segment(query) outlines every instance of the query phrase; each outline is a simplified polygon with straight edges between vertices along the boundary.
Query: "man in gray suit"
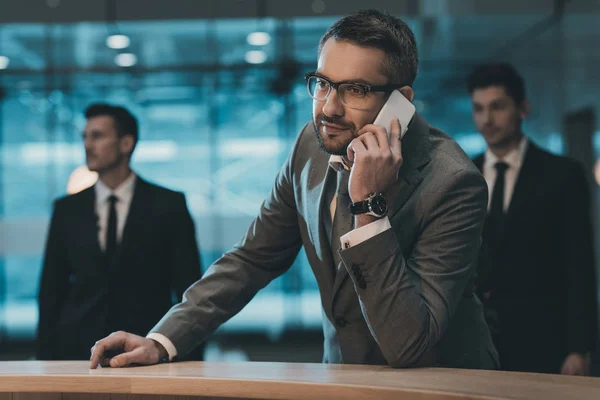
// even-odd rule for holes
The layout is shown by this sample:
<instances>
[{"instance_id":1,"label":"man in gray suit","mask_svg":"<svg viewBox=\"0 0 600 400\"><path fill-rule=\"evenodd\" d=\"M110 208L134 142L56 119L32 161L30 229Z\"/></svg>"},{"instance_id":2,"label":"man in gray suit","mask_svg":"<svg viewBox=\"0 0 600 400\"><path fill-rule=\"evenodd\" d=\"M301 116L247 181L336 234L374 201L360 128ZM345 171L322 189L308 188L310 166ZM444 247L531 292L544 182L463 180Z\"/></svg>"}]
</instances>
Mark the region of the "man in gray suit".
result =
<instances>
[{"instance_id":1,"label":"man in gray suit","mask_svg":"<svg viewBox=\"0 0 600 400\"><path fill-rule=\"evenodd\" d=\"M132 364L151 364L174 359L191 351L223 323L242 309L258 291L289 268L303 245L320 288L325 343L323 361L330 363L381 364L396 367L432 366L497 369L497 356L479 303L471 288L488 197L485 179L453 140L415 114L402 141L397 119L388 128L371 124L393 90L398 89L410 101L414 96L411 86L418 70L416 42L407 24L389 15L371 10L354 13L337 21L320 40L317 72L307 75L307 85L313 101L313 121L304 127L259 213L242 240L209 268L203 278L188 289L183 302L173 307L145 338L119 331L97 342L92 349L91 368L99 366L121 367Z\"/></svg>"}]
</instances>

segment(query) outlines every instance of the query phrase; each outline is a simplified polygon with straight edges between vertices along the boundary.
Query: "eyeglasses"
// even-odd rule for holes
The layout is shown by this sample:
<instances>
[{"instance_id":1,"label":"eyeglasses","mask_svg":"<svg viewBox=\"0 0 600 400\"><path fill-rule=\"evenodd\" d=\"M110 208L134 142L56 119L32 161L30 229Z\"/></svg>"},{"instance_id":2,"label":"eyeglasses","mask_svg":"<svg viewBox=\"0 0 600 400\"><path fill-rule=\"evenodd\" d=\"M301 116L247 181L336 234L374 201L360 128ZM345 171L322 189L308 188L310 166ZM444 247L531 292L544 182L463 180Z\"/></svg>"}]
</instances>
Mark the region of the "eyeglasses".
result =
<instances>
[{"instance_id":1,"label":"eyeglasses","mask_svg":"<svg viewBox=\"0 0 600 400\"><path fill-rule=\"evenodd\" d=\"M405 84L391 84L376 86L372 86L349 81L334 82L324 77L317 75L313 72L305 76L308 92L311 98L321 102L326 101L331 93L332 89L336 89L342 103L351 108L356 109L369 109L372 104L372 96L369 96L370 92L380 92L389 93L398 88L405 86Z\"/></svg>"}]
</instances>

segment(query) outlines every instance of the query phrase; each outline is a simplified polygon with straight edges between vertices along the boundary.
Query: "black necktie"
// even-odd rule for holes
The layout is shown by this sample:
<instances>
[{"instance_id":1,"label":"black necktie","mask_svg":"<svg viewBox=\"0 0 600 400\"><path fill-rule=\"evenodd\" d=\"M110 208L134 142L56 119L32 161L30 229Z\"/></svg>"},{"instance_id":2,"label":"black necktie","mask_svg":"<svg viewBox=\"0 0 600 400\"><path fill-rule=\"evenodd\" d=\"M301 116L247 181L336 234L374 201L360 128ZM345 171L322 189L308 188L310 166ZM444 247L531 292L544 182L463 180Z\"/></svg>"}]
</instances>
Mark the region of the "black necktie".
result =
<instances>
[{"instance_id":1,"label":"black necktie","mask_svg":"<svg viewBox=\"0 0 600 400\"><path fill-rule=\"evenodd\" d=\"M106 234L105 252L108 264L112 264L115 256L117 245L117 220L116 203L118 199L115 195L111 195L108 199L109 205L109 213Z\"/></svg>"},{"instance_id":2,"label":"black necktie","mask_svg":"<svg viewBox=\"0 0 600 400\"><path fill-rule=\"evenodd\" d=\"M347 233L352 229L353 219L349 209L350 202L351 202L348 191L348 184L350 172L341 167L337 173L336 204L336 208L332 225L330 243L331 243L334 260L338 269L340 261L338 252L341 247L340 237Z\"/></svg>"},{"instance_id":3,"label":"black necktie","mask_svg":"<svg viewBox=\"0 0 600 400\"><path fill-rule=\"evenodd\" d=\"M494 303L494 293L497 283L496 274L501 270L503 263L503 243L505 219L504 209L505 177L505 173L509 166L507 163L500 161L493 166L496 170L496 178L492 193L490 209L485 222L485 240L476 279L477 291L485 306L484 311L485 318L489 328L495 340L500 328L499 316Z\"/></svg>"},{"instance_id":4,"label":"black necktie","mask_svg":"<svg viewBox=\"0 0 600 400\"><path fill-rule=\"evenodd\" d=\"M499 161L494 166L496 170L496 178L492 194L492 198L488 218L489 229L495 243L495 248L499 245L503 235L505 217L504 212L505 174L509 166L506 162Z\"/></svg>"}]
</instances>

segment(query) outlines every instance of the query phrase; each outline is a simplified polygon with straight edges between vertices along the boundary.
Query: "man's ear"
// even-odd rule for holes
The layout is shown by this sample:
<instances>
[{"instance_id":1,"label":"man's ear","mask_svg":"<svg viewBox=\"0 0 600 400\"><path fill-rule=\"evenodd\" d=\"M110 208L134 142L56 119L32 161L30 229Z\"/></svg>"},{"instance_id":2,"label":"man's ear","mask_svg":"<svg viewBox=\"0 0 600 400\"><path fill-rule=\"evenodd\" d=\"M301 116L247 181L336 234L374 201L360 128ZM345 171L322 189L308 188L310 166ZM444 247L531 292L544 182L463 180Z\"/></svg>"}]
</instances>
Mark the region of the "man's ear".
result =
<instances>
[{"instance_id":1,"label":"man's ear","mask_svg":"<svg viewBox=\"0 0 600 400\"><path fill-rule=\"evenodd\" d=\"M399 89L398 89L404 96L406 98L410 101L412 102L412 101L414 97L414 92L411 86L405 86Z\"/></svg>"},{"instance_id":2,"label":"man's ear","mask_svg":"<svg viewBox=\"0 0 600 400\"><path fill-rule=\"evenodd\" d=\"M122 136L120 140L120 150L122 153L131 154L133 150L135 142L133 135L125 134L127 135Z\"/></svg>"}]
</instances>

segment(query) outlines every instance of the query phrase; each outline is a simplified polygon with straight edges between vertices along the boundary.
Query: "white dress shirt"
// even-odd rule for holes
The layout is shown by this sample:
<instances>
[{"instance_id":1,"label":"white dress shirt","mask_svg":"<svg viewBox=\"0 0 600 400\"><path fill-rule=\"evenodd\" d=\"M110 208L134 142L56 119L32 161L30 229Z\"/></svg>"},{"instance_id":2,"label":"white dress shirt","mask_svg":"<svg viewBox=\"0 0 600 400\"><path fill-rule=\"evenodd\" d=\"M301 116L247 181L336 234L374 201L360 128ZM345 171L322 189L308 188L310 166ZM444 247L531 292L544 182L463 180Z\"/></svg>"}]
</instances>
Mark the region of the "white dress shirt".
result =
<instances>
[{"instance_id":1,"label":"white dress shirt","mask_svg":"<svg viewBox=\"0 0 600 400\"><path fill-rule=\"evenodd\" d=\"M341 237L340 239L342 247L347 248L357 245L365 241L386 230L392 228L387 216L362 227L352 230ZM156 341L164 347L168 354L169 360L171 360L177 355L177 351L171 340L162 334L154 332L147 335L147 337ZM341 156L331 155L329 162L329 167L334 169L337 172L339 168L348 168L343 161ZM330 215L333 222L336 209L336 202L337 194L334 194L333 198L330 204Z\"/></svg>"},{"instance_id":2,"label":"white dress shirt","mask_svg":"<svg viewBox=\"0 0 600 400\"><path fill-rule=\"evenodd\" d=\"M483 174L488 186L489 195L488 204L488 210L490 209L493 190L495 184L497 172L494 165L498 162L502 161L509 165L505 173L505 182L504 193L503 210L505 213L508 209L514 192L514 187L520 171L528 145L528 139L524 136L518 146L507 154L501 160L497 157L487 148L484 157Z\"/></svg>"},{"instance_id":3,"label":"white dress shirt","mask_svg":"<svg viewBox=\"0 0 600 400\"><path fill-rule=\"evenodd\" d=\"M106 244L106 233L108 222L110 204L108 199L111 195L115 195L119 199L115 204L117 215L117 243L121 242L124 228L133 196L136 179L136 174L132 172L127 179L121 183L118 187L113 190L108 187L99 179L95 185L95 195L96 199L95 206L95 211L98 218L98 240L101 248L104 252Z\"/></svg>"}]
</instances>

